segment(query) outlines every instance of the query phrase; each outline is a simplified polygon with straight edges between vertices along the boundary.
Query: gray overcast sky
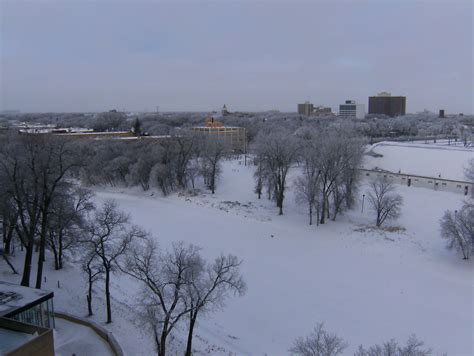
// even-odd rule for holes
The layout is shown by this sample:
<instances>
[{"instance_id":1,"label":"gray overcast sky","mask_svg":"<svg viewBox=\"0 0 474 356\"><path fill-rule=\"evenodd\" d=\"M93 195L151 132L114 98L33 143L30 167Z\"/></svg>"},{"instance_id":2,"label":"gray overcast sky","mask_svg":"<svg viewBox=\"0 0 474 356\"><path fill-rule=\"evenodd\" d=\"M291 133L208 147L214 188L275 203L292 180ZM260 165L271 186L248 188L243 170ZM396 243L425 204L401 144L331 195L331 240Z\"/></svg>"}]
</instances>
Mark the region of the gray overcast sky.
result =
<instances>
[{"instance_id":1,"label":"gray overcast sky","mask_svg":"<svg viewBox=\"0 0 474 356\"><path fill-rule=\"evenodd\" d=\"M381 91L407 96L407 112L445 108L448 112L473 113L473 4L471 0L421 1L412 0L326 1L166 1L31 1L27 2L0 0L1 24L1 65L0 110L15 109L26 111L97 111L113 109L141 110L184 111L207 111L220 108L225 102L230 110L269 110L296 111L296 103L309 100L318 105L329 105L335 110L346 99L354 99L367 105L367 97Z\"/></svg>"}]
</instances>

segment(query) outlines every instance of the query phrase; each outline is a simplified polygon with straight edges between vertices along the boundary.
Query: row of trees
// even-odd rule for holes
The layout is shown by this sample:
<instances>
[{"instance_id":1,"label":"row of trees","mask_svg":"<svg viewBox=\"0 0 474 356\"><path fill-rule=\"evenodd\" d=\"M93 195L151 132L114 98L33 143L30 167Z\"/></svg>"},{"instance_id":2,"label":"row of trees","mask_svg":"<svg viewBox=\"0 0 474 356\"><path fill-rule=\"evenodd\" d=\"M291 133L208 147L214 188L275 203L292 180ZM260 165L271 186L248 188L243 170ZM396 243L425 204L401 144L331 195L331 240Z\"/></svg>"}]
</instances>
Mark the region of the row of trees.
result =
<instances>
[{"instance_id":1,"label":"row of trees","mask_svg":"<svg viewBox=\"0 0 474 356\"><path fill-rule=\"evenodd\" d=\"M68 237L74 229L82 223L80 216L82 212L89 208L84 197L88 195L76 189L69 178L75 169L80 166L81 162L72 145L65 140L39 135L30 136L12 135L7 135L3 138L0 150L0 218L2 225L4 256L11 253L13 241L17 240L25 251L24 265L22 274L21 285L29 286L34 252L38 253L37 263L36 288L41 288L43 267L46 248L51 247L55 255L56 268L60 268L62 261L62 251L68 247Z\"/></svg>"},{"instance_id":2,"label":"row of trees","mask_svg":"<svg viewBox=\"0 0 474 356\"><path fill-rule=\"evenodd\" d=\"M87 159L87 163L81 170L80 178L85 184L94 185L108 185L112 186L123 185L132 187L139 186L144 190L152 188L158 188L166 195L174 191L195 187L196 178L202 177L208 188L214 193L217 185L217 181L220 171L220 162L230 150L225 141L202 135L197 135L189 131L183 130L169 137L158 138L145 138L135 141L104 141L95 143L91 146L89 141L84 149Z\"/></svg>"},{"instance_id":3,"label":"row of trees","mask_svg":"<svg viewBox=\"0 0 474 356\"><path fill-rule=\"evenodd\" d=\"M311 334L306 337L298 337L289 351L294 356L334 356L341 355L348 348L348 343L336 335L325 330L323 323L318 323ZM424 348L424 342L420 341L415 335L411 335L405 345L401 345L394 338L381 344L377 344L366 348L361 344L353 356L427 356L431 354L431 349Z\"/></svg>"},{"instance_id":4,"label":"row of trees","mask_svg":"<svg viewBox=\"0 0 474 356\"><path fill-rule=\"evenodd\" d=\"M335 220L338 214L353 205L357 186L357 168L361 166L365 141L346 126L342 126L324 130L317 130L311 127L303 127L294 133L281 129L276 129L269 132L262 132L257 136L255 144L255 162L257 166L255 173L255 191L260 199L265 188L269 198L275 201L281 215L283 211L283 205L290 167L300 167L302 173L295 181L296 199L308 206L309 224L313 224L313 214L316 213L318 223L324 224L327 218Z\"/></svg>"}]
</instances>

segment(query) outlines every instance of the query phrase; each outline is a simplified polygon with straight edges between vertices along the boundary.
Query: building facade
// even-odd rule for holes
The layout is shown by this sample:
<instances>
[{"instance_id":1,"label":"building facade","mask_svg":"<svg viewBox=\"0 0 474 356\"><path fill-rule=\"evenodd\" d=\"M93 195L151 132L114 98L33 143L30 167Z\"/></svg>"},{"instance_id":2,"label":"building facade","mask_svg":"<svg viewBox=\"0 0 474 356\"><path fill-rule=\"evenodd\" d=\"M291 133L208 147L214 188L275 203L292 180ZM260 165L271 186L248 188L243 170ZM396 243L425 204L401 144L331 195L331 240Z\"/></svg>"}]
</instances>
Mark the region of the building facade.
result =
<instances>
[{"instance_id":1,"label":"building facade","mask_svg":"<svg viewBox=\"0 0 474 356\"><path fill-rule=\"evenodd\" d=\"M363 119L365 116L365 108L363 104L358 104L353 100L346 100L345 103L340 105L339 108L339 114L338 116L342 118L352 118Z\"/></svg>"},{"instance_id":2,"label":"building facade","mask_svg":"<svg viewBox=\"0 0 474 356\"><path fill-rule=\"evenodd\" d=\"M314 110L314 105L311 103L307 101L306 102L302 104L298 104L298 114L308 116L312 115L312 114Z\"/></svg>"},{"instance_id":3,"label":"building facade","mask_svg":"<svg viewBox=\"0 0 474 356\"><path fill-rule=\"evenodd\" d=\"M389 93L385 92L381 92L376 96L369 97L369 114L375 114L384 115L392 117L401 116L406 114L406 96L393 96Z\"/></svg>"},{"instance_id":4,"label":"building facade","mask_svg":"<svg viewBox=\"0 0 474 356\"><path fill-rule=\"evenodd\" d=\"M199 135L206 135L206 136L216 140L220 140L226 144L232 152L241 153L246 153L246 131L244 127L240 127L224 126L222 122L217 121L212 118L206 118L205 122L205 126L193 127L192 130L195 133Z\"/></svg>"}]
</instances>

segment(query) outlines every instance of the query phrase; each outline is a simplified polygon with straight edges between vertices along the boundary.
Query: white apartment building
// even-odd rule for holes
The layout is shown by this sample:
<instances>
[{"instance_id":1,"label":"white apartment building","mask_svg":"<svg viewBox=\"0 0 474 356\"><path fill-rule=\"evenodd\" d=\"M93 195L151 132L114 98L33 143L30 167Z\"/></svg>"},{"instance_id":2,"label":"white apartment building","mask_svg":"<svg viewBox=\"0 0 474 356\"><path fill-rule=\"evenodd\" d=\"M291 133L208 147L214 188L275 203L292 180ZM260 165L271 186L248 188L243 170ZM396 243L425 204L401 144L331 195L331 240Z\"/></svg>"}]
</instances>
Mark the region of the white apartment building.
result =
<instances>
[{"instance_id":1,"label":"white apartment building","mask_svg":"<svg viewBox=\"0 0 474 356\"><path fill-rule=\"evenodd\" d=\"M346 100L345 103L340 105L339 108L339 114L338 116L342 118L350 118L363 119L365 116L365 105L363 104L358 104L353 100Z\"/></svg>"}]
</instances>

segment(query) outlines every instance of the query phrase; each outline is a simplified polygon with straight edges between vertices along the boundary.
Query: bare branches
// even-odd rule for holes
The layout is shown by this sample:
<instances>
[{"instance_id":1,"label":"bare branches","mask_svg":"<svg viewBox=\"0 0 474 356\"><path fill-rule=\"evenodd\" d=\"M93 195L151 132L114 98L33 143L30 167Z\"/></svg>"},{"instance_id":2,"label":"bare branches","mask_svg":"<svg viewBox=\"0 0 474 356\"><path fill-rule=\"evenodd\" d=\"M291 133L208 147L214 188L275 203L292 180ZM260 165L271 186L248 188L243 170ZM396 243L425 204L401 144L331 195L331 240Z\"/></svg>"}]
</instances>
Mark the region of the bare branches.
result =
<instances>
[{"instance_id":1,"label":"bare branches","mask_svg":"<svg viewBox=\"0 0 474 356\"><path fill-rule=\"evenodd\" d=\"M138 227L129 225L129 216L118 210L116 203L111 200L107 200L100 210L96 212L94 216L89 222L86 231L86 236L83 241L88 251L88 255L93 256L98 259L105 274L105 290L107 313L107 323L112 322L112 316L110 296L110 283L111 273L117 269L119 260L126 252L133 241L145 237L146 233Z\"/></svg>"},{"instance_id":2,"label":"bare branches","mask_svg":"<svg viewBox=\"0 0 474 356\"><path fill-rule=\"evenodd\" d=\"M335 334L331 334L325 330L322 323L318 323L313 331L309 336L296 339L293 346L289 351L292 355L299 356L334 356L341 355L342 353L349 345Z\"/></svg>"},{"instance_id":3,"label":"bare branches","mask_svg":"<svg viewBox=\"0 0 474 356\"><path fill-rule=\"evenodd\" d=\"M297 338L289 351L294 356L336 356L342 354L349 344L335 334L328 333L324 328L322 323L318 323L313 331L309 336ZM405 345L401 345L394 339L387 341L380 345L373 345L366 349L363 345L360 345L354 356L428 356L432 352L430 348L424 349L424 342L418 339L416 335L412 334Z\"/></svg>"},{"instance_id":4,"label":"bare branches","mask_svg":"<svg viewBox=\"0 0 474 356\"><path fill-rule=\"evenodd\" d=\"M422 349L424 342L420 340L413 333L409 338L405 346L399 345L395 339L392 339L383 343L382 345L374 345L366 349L361 345L359 346L358 350L353 356L426 356L431 355L431 349Z\"/></svg>"},{"instance_id":5,"label":"bare branches","mask_svg":"<svg viewBox=\"0 0 474 356\"><path fill-rule=\"evenodd\" d=\"M277 207L279 208L279 215L283 215L283 203L285 195L287 175L292 163L294 163L296 159L298 149L295 138L291 132L280 129L270 132L261 132L257 138L256 153L259 158L258 163L263 166L257 169L265 173L268 189L273 192ZM257 174L257 187L262 184L261 180L262 176ZM261 191L261 188L256 192Z\"/></svg>"},{"instance_id":6,"label":"bare branches","mask_svg":"<svg viewBox=\"0 0 474 356\"><path fill-rule=\"evenodd\" d=\"M200 248L193 245L186 245L182 242L174 243L170 251L160 251L152 239L145 239L144 243L135 245L128 255L124 272L141 282L145 288L143 296L142 308L148 324L153 333L159 355L164 356L166 352L166 345L168 337L180 320L187 316L189 320L188 338L186 355L191 355L193 332L198 316L215 308L222 307L230 292L242 296L247 289L239 270L241 262L236 256L230 255L226 256L220 255L212 264L208 264L199 254Z\"/></svg>"},{"instance_id":7,"label":"bare branches","mask_svg":"<svg viewBox=\"0 0 474 356\"><path fill-rule=\"evenodd\" d=\"M403 201L401 195L395 193L395 188L393 184L386 179L381 178L371 181L369 184L369 189L367 193L369 204L376 213L376 226L379 227L388 219L395 219L399 217L401 212L401 208Z\"/></svg>"}]
</instances>

